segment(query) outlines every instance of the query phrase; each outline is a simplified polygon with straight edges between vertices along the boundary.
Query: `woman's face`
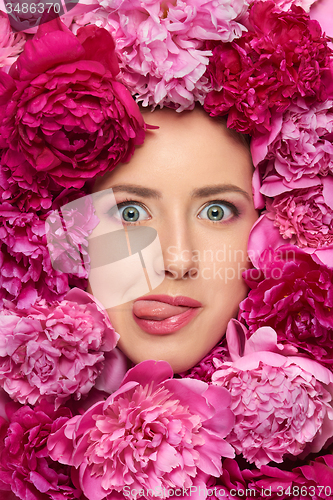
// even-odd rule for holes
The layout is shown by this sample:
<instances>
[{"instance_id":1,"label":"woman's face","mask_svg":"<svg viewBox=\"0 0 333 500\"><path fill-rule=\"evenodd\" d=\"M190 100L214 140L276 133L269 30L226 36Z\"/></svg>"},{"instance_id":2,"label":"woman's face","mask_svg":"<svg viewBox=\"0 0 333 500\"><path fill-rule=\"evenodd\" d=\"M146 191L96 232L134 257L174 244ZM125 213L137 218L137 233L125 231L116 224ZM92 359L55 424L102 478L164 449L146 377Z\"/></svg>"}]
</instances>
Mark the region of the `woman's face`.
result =
<instances>
[{"instance_id":1,"label":"woman's face","mask_svg":"<svg viewBox=\"0 0 333 500\"><path fill-rule=\"evenodd\" d=\"M144 145L138 148L130 162L123 164L107 175L97 180L93 191L99 191L113 188L121 222L128 226L136 225L153 227L157 232L163 253L164 280L153 291L126 303L107 309L115 330L120 334L119 348L135 363L148 359L169 361L175 373L186 370L198 363L224 335L228 321L237 314L239 302L246 296L247 289L242 279L242 272L250 265L247 256L247 245L249 233L258 215L253 205L251 185L252 163L248 148L221 123L213 120L201 108L179 114L172 110L165 109L145 114L145 121L160 128L147 131Z\"/></svg>"}]
</instances>

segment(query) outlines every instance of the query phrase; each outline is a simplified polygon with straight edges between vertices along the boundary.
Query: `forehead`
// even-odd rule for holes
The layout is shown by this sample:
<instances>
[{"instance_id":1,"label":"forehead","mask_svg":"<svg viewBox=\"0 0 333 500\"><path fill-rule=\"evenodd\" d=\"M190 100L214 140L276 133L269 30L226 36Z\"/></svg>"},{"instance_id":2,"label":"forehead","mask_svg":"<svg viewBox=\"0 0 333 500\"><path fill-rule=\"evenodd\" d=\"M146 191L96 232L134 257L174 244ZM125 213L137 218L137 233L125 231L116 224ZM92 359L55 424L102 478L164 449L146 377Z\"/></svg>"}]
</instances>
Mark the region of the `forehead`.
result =
<instances>
[{"instance_id":1,"label":"forehead","mask_svg":"<svg viewBox=\"0 0 333 500\"><path fill-rule=\"evenodd\" d=\"M130 181L137 184L150 185L161 188L170 186L188 188L192 189L201 184L224 183L238 184L242 189L251 190L251 181L253 168L249 149L245 142L235 133L227 129L224 121L212 118L200 108L180 113L166 108L152 112L143 112L146 124L157 126L157 129L147 129L145 143L137 148L130 162L118 166L111 172L96 181L94 191L105 189L116 183Z\"/></svg>"}]
</instances>

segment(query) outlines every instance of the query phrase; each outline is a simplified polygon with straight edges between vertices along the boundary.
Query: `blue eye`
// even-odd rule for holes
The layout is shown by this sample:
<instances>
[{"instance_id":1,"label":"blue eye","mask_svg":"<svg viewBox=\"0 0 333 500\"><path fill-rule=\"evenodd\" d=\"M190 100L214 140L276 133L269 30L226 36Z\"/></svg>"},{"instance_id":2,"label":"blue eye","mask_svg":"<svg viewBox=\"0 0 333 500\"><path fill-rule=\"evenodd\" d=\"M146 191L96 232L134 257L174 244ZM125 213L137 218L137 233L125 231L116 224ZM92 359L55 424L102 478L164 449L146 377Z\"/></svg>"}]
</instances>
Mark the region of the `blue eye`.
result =
<instances>
[{"instance_id":1,"label":"blue eye","mask_svg":"<svg viewBox=\"0 0 333 500\"><path fill-rule=\"evenodd\" d=\"M139 222L149 219L149 215L145 209L140 205L136 203L130 202L123 202L112 208L109 212L108 211L109 216L113 217L119 220L119 215L121 222L128 224Z\"/></svg>"},{"instance_id":2,"label":"blue eye","mask_svg":"<svg viewBox=\"0 0 333 500\"><path fill-rule=\"evenodd\" d=\"M238 214L237 208L230 204L230 205L224 202L212 202L201 210L199 214L198 214L200 218L207 219L211 221L216 222L225 221Z\"/></svg>"}]
</instances>

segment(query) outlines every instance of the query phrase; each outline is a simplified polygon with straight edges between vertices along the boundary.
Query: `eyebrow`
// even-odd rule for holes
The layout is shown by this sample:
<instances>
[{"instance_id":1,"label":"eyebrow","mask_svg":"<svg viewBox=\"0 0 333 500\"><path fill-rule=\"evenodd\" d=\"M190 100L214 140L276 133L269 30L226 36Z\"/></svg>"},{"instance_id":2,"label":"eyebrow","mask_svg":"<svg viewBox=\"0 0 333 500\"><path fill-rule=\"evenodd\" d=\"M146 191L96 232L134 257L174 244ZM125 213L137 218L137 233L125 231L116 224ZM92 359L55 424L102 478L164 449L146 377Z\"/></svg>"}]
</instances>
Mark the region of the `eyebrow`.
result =
<instances>
[{"instance_id":1,"label":"eyebrow","mask_svg":"<svg viewBox=\"0 0 333 500\"><path fill-rule=\"evenodd\" d=\"M231 184L218 184L220 185L205 186L195 189L191 193L191 198L204 198L209 196L221 194L222 193L233 192L242 194L248 201L252 201L252 196L250 196L248 192L235 185ZM121 192L125 192L136 195L146 198L157 199L162 199L162 193L157 190L141 186L130 184L120 184L115 186L111 186L114 193ZM102 190L101 196L103 192Z\"/></svg>"}]
</instances>

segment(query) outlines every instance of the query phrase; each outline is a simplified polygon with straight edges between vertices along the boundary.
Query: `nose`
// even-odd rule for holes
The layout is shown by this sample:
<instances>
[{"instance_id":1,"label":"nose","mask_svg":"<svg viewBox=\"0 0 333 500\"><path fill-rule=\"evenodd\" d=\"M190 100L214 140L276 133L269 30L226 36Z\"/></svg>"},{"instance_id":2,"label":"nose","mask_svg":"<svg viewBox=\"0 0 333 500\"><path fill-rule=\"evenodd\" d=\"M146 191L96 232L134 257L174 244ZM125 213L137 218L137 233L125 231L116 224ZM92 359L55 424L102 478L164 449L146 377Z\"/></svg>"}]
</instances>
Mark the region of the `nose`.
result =
<instances>
[{"instance_id":1,"label":"nose","mask_svg":"<svg viewBox=\"0 0 333 500\"><path fill-rule=\"evenodd\" d=\"M188 224L186 224L186 220L182 221L178 220L173 220L173 223L165 228L165 231L159 232L162 249L164 265L164 272L166 277L177 280L184 279L194 279L198 276L199 270L198 259L195 259L195 253L194 236Z\"/></svg>"}]
</instances>

